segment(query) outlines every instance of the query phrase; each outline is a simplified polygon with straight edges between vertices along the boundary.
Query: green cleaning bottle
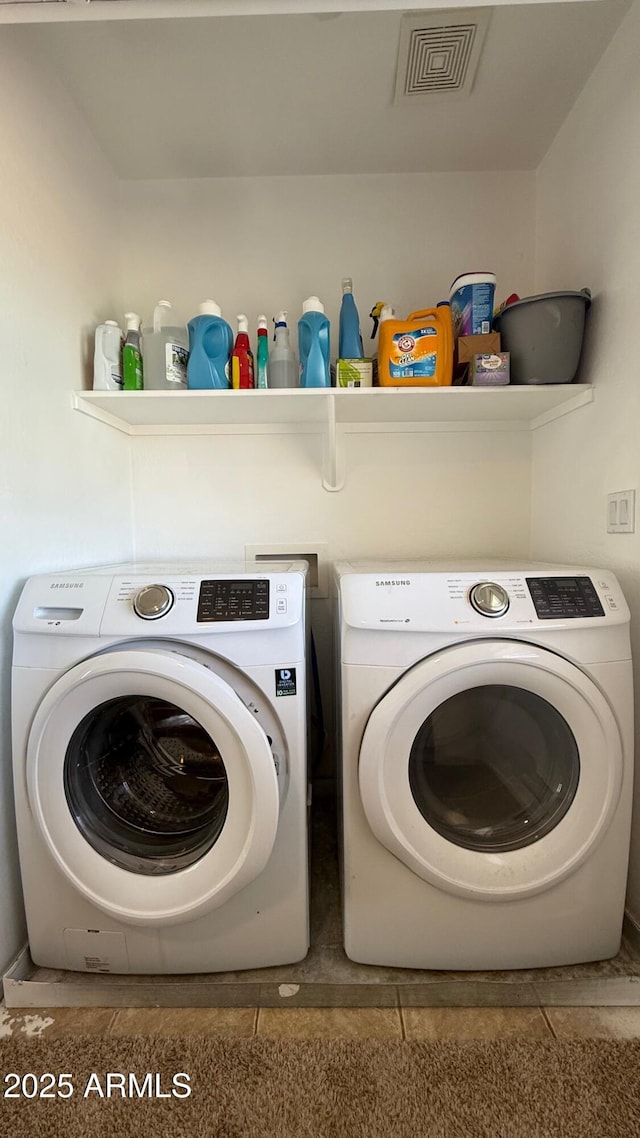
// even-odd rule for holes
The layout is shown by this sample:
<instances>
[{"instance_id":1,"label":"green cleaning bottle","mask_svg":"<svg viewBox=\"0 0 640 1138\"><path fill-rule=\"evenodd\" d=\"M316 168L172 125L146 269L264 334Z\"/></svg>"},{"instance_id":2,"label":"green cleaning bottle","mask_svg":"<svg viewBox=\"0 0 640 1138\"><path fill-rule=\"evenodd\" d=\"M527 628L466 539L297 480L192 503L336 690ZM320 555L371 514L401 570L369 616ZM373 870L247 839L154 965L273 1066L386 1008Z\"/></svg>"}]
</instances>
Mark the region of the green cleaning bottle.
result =
<instances>
[{"instance_id":1,"label":"green cleaning bottle","mask_svg":"<svg viewBox=\"0 0 640 1138\"><path fill-rule=\"evenodd\" d=\"M256 366L256 388L265 389L269 387L268 376L269 356L268 333L268 328L266 316L261 315L258 319Z\"/></svg>"},{"instance_id":2,"label":"green cleaning bottle","mask_svg":"<svg viewBox=\"0 0 640 1138\"><path fill-rule=\"evenodd\" d=\"M127 331L122 353L123 367L123 390L128 391L143 390L143 363L140 348L140 317L134 313L126 313L125 317L127 324Z\"/></svg>"}]
</instances>

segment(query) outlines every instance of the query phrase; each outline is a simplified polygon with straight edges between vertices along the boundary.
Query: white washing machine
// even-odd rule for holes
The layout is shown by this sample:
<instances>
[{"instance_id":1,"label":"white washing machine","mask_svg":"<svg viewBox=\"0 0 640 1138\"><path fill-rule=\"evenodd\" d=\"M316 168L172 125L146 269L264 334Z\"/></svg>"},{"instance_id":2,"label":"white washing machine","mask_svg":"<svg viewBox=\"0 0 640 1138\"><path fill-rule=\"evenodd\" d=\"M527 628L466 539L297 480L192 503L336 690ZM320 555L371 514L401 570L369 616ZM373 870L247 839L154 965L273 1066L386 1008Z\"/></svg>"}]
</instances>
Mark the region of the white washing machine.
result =
<instances>
[{"instance_id":1,"label":"white washing machine","mask_svg":"<svg viewBox=\"0 0 640 1138\"><path fill-rule=\"evenodd\" d=\"M53 968L122 973L188 973L251 968L300 961L309 949L304 562L273 567L219 566L125 566L33 577L26 583L14 617L13 708L14 779L20 858L31 954L36 964Z\"/></svg>"},{"instance_id":2,"label":"white washing machine","mask_svg":"<svg viewBox=\"0 0 640 1138\"><path fill-rule=\"evenodd\" d=\"M604 570L502 563L494 566L338 565L341 700L343 913L346 952L352 960L370 964L430 969L511 969L568 964L612 957L620 947L628 858L632 799L633 699L628 608L614 575Z\"/></svg>"}]
</instances>

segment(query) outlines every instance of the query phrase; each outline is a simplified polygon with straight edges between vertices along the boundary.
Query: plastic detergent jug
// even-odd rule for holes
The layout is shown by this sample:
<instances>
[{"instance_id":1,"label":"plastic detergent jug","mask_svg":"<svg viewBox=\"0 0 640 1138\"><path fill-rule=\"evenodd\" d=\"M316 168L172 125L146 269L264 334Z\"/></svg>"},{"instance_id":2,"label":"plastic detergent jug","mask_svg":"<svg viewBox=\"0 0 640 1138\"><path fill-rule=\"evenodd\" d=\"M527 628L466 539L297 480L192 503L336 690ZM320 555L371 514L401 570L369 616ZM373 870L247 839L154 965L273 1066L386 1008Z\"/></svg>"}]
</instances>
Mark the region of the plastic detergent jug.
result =
<instances>
[{"instance_id":1,"label":"plastic detergent jug","mask_svg":"<svg viewBox=\"0 0 640 1138\"><path fill-rule=\"evenodd\" d=\"M237 318L238 329L231 360L232 368L232 388L237 389L249 389L254 387L254 364L248 332L248 320L245 314L239 314Z\"/></svg>"},{"instance_id":2,"label":"plastic detergent jug","mask_svg":"<svg viewBox=\"0 0 640 1138\"><path fill-rule=\"evenodd\" d=\"M123 365L123 389L126 391L143 389L143 362L140 347L140 317L134 313L126 313L125 317L127 324L127 331L122 353Z\"/></svg>"},{"instance_id":3,"label":"plastic detergent jug","mask_svg":"<svg viewBox=\"0 0 640 1138\"><path fill-rule=\"evenodd\" d=\"M404 320L398 320L383 309L379 322L378 375L378 386L438 386L451 385L453 368L453 334L449 304L444 303L435 308L413 312Z\"/></svg>"},{"instance_id":4,"label":"plastic detergent jug","mask_svg":"<svg viewBox=\"0 0 640 1138\"><path fill-rule=\"evenodd\" d=\"M360 359L364 356L358 311L354 300L351 278L344 278L342 282L343 293L342 297L339 321L339 346L338 353L340 359Z\"/></svg>"},{"instance_id":5,"label":"plastic detergent jug","mask_svg":"<svg viewBox=\"0 0 640 1138\"><path fill-rule=\"evenodd\" d=\"M299 378L296 356L290 343L290 336L287 324L287 311L280 311L275 318L274 344L271 350L269 362L269 387L274 388L290 388L297 387Z\"/></svg>"},{"instance_id":6,"label":"plastic detergent jug","mask_svg":"<svg viewBox=\"0 0 640 1138\"><path fill-rule=\"evenodd\" d=\"M496 275L487 271L464 274L456 278L452 284L450 292L451 313L455 337L490 333L492 328L494 297L496 281Z\"/></svg>"},{"instance_id":7,"label":"plastic detergent jug","mask_svg":"<svg viewBox=\"0 0 640 1138\"><path fill-rule=\"evenodd\" d=\"M107 320L96 327L95 336L93 390L122 390L123 385L122 364L122 351L123 337L122 332L117 322L113 320Z\"/></svg>"},{"instance_id":8,"label":"plastic detergent jug","mask_svg":"<svg viewBox=\"0 0 640 1138\"><path fill-rule=\"evenodd\" d=\"M143 329L142 345L144 364L145 389L164 390L183 390L187 388L188 336L186 327L170 323L171 305L169 301L160 300L154 310L152 327Z\"/></svg>"},{"instance_id":9,"label":"plastic detergent jug","mask_svg":"<svg viewBox=\"0 0 640 1138\"><path fill-rule=\"evenodd\" d=\"M233 332L231 326L222 318L219 306L213 300L205 300L200 306L199 313L188 322L187 328L189 336L189 356L187 366L187 385L189 389L227 389L231 386L230 379L230 358L233 345Z\"/></svg>"},{"instance_id":10,"label":"plastic detergent jug","mask_svg":"<svg viewBox=\"0 0 640 1138\"><path fill-rule=\"evenodd\" d=\"M268 388L269 384L268 380L269 360L268 328L266 316L261 315L258 319L256 362L256 387L262 389Z\"/></svg>"},{"instance_id":11,"label":"plastic detergent jug","mask_svg":"<svg viewBox=\"0 0 640 1138\"><path fill-rule=\"evenodd\" d=\"M303 302L303 314L298 323L298 331L300 366L300 387L331 387L330 368L330 323L324 312L324 306L317 297L313 296Z\"/></svg>"}]
</instances>

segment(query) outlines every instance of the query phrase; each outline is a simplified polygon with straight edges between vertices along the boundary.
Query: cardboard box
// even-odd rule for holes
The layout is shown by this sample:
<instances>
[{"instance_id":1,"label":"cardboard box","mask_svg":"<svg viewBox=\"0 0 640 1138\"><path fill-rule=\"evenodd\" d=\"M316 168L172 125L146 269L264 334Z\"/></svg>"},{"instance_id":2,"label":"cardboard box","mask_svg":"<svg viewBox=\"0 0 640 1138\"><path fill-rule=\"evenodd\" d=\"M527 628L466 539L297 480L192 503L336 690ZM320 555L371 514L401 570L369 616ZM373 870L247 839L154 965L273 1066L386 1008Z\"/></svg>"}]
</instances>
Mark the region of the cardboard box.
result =
<instances>
[{"instance_id":1,"label":"cardboard box","mask_svg":"<svg viewBox=\"0 0 640 1138\"><path fill-rule=\"evenodd\" d=\"M491 333L458 337L456 344L456 365L469 364L474 356L479 355L500 353L501 349L500 333L496 332Z\"/></svg>"},{"instance_id":2,"label":"cardboard box","mask_svg":"<svg viewBox=\"0 0 640 1138\"><path fill-rule=\"evenodd\" d=\"M490 353L474 356L469 365L469 384L476 386L494 386L510 384L510 353Z\"/></svg>"},{"instance_id":3,"label":"cardboard box","mask_svg":"<svg viewBox=\"0 0 640 1138\"><path fill-rule=\"evenodd\" d=\"M500 353L501 346L500 333L496 332L491 333L457 337L455 346L453 381L455 385L464 385L470 383L469 369L471 362L475 356L480 355L496 354Z\"/></svg>"}]
</instances>

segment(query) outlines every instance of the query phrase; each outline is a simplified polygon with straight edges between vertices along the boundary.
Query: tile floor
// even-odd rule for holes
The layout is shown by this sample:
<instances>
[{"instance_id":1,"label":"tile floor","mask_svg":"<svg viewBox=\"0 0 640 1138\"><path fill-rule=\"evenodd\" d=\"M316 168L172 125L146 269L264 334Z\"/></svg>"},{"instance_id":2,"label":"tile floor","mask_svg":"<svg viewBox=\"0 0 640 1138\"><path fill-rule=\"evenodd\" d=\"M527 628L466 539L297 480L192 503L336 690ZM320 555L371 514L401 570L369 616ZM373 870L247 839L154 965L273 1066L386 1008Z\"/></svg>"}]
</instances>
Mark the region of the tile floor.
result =
<instances>
[{"instance_id":1,"label":"tile floor","mask_svg":"<svg viewBox=\"0 0 640 1138\"><path fill-rule=\"evenodd\" d=\"M640 1038L640 1007L576 1007L542 1008L521 1007L337 1008L160 1008L130 1009L94 1008L9 1009L0 1004L0 1039L19 1034L33 1037L81 1034L114 1035L217 1035L316 1038L477 1039L514 1037L543 1038L593 1037Z\"/></svg>"}]
</instances>

